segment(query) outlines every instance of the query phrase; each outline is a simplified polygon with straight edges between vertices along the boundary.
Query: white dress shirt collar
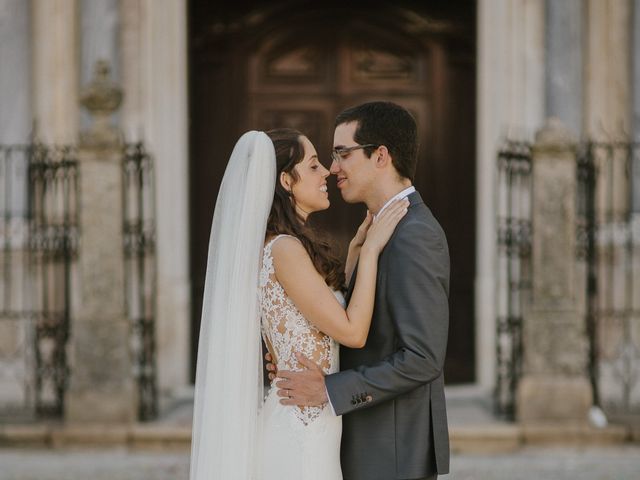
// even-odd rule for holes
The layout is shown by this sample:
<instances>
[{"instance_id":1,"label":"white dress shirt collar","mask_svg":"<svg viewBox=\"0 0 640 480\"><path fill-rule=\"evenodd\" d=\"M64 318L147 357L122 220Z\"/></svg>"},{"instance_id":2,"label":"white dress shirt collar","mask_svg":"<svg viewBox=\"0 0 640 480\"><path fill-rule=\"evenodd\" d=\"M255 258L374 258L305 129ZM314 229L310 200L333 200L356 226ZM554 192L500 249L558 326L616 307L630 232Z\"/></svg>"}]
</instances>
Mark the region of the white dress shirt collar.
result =
<instances>
[{"instance_id":1,"label":"white dress shirt collar","mask_svg":"<svg viewBox=\"0 0 640 480\"><path fill-rule=\"evenodd\" d=\"M395 200L397 200L405 198L416 191L415 187L414 186L410 186L397 194L384 204L382 208L378 211L378 213L374 215L374 218L381 213Z\"/></svg>"}]
</instances>

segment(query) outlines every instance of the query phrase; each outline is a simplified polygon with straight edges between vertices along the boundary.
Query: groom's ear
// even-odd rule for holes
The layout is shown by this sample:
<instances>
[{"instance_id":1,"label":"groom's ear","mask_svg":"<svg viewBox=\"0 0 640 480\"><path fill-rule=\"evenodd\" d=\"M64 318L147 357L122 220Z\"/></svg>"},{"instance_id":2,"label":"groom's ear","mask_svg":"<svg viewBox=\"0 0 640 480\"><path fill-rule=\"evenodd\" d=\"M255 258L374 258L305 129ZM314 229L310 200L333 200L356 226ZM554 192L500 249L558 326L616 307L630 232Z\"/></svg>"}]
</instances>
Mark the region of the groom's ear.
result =
<instances>
[{"instance_id":1,"label":"groom's ear","mask_svg":"<svg viewBox=\"0 0 640 480\"><path fill-rule=\"evenodd\" d=\"M381 168L385 168L388 164L392 164L392 160L390 156L389 152L386 146L382 145L372 154L376 157L376 167Z\"/></svg>"}]
</instances>

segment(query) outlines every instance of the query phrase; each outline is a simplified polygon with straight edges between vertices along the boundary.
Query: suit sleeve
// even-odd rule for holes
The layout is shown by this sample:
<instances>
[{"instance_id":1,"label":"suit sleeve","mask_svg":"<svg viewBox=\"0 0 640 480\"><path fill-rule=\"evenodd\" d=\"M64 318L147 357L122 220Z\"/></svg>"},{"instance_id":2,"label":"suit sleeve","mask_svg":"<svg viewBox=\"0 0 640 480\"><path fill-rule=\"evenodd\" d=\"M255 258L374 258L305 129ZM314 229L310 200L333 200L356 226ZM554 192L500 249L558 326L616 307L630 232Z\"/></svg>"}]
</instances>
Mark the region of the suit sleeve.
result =
<instances>
[{"instance_id":1,"label":"suit sleeve","mask_svg":"<svg viewBox=\"0 0 640 480\"><path fill-rule=\"evenodd\" d=\"M357 368L336 373L325 377L328 395L335 412L339 415L387 401L437 379L441 376L446 350L448 332L448 319L449 259L446 240L440 230L436 230L423 223L415 223L404 225L387 247L391 249L386 259L386 304L388 311L383 313L389 315L395 329L397 348L395 352L373 365L364 365Z\"/></svg>"}]
</instances>

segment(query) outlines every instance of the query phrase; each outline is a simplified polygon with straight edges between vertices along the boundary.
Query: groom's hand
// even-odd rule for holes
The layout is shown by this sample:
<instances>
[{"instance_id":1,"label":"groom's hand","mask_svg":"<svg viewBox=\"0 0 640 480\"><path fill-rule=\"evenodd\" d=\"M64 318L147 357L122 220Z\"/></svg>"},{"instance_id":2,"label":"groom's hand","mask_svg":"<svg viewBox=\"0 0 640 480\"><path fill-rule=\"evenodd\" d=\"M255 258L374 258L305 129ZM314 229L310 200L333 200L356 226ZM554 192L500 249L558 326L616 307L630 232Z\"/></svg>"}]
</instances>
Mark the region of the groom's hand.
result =
<instances>
[{"instance_id":1,"label":"groom's hand","mask_svg":"<svg viewBox=\"0 0 640 480\"><path fill-rule=\"evenodd\" d=\"M269 380L274 380L278 373L276 365L273 362L273 358L271 354L270 353L266 353L264 357L267 363L266 364L266 370L269 372L268 375Z\"/></svg>"},{"instance_id":2,"label":"groom's hand","mask_svg":"<svg viewBox=\"0 0 640 480\"><path fill-rule=\"evenodd\" d=\"M276 393L281 397L280 404L285 405L312 406L320 406L328 402L324 378L324 373L318 365L301 354L296 353L297 360L307 369L297 372L282 370L278 372L278 377L282 379L275 383L279 389Z\"/></svg>"}]
</instances>

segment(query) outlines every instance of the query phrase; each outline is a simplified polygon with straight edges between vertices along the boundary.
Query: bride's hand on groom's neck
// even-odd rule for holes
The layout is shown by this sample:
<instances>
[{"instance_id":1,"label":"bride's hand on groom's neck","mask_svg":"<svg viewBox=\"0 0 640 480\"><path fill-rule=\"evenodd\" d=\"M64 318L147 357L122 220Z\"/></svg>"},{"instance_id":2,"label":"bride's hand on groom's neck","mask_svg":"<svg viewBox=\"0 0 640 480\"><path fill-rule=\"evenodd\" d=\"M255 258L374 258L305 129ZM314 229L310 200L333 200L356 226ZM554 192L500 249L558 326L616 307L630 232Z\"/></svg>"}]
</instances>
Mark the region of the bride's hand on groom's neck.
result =
<instances>
[{"instance_id":1,"label":"bride's hand on groom's neck","mask_svg":"<svg viewBox=\"0 0 640 480\"><path fill-rule=\"evenodd\" d=\"M371 213L368 210L365 218L359 227L355 235L349 244L347 257L345 265L345 287L349 285L361 248L366 239L368 230L372 223L373 217Z\"/></svg>"},{"instance_id":2,"label":"bride's hand on groom's neck","mask_svg":"<svg viewBox=\"0 0 640 480\"><path fill-rule=\"evenodd\" d=\"M363 244L366 239L367 233L372 223L373 216L368 210L365 217L365 218L359 227L355 235L351 241L349 247L350 249L355 248L360 248Z\"/></svg>"}]
</instances>

